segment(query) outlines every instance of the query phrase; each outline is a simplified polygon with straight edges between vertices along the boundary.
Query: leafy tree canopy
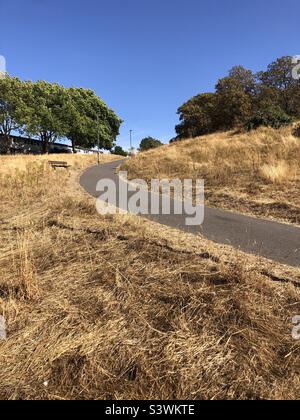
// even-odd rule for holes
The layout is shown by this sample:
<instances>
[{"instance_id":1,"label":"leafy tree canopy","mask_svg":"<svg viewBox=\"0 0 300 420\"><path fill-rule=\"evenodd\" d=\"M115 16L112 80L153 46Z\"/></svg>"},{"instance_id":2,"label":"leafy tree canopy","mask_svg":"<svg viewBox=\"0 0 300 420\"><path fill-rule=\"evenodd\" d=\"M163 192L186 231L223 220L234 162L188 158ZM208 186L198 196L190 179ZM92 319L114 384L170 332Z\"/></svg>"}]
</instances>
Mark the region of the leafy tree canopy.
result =
<instances>
[{"instance_id":1,"label":"leafy tree canopy","mask_svg":"<svg viewBox=\"0 0 300 420\"><path fill-rule=\"evenodd\" d=\"M64 88L57 84L53 84L43 81L39 81L31 85L31 102L30 119L26 126L26 130L28 134L36 136L42 141L44 152L48 152L49 143L54 143L59 138L64 137L68 127L65 113L67 109L66 102L67 96Z\"/></svg>"},{"instance_id":2,"label":"leafy tree canopy","mask_svg":"<svg viewBox=\"0 0 300 420\"><path fill-rule=\"evenodd\" d=\"M242 126L250 116L252 111L252 103L251 96L247 93L243 84L239 79L229 76L219 81L216 87L216 107L215 112L216 126L220 129L229 129Z\"/></svg>"},{"instance_id":3,"label":"leafy tree canopy","mask_svg":"<svg viewBox=\"0 0 300 420\"><path fill-rule=\"evenodd\" d=\"M111 150L115 143L116 138L119 133L119 129L122 122L116 115L94 92L90 90L71 88L67 90L68 95L67 118L67 123L68 127L66 137L71 141L73 148L80 146L91 148L97 146L103 149Z\"/></svg>"},{"instance_id":4,"label":"leafy tree canopy","mask_svg":"<svg viewBox=\"0 0 300 420\"><path fill-rule=\"evenodd\" d=\"M21 82L18 78L5 77L0 79L0 133L3 137L2 143L5 142L5 144L2 144L2 148L8 147L9 136L15 131L22 132L30 120L31 110L31 97L30 99L31 85L29 82L25 83Z\"/></svg>"},{"instance_id":5,"label":"leafy tree canopy","mask_svg":"<svg viewBox=\"0 0 300 420\"><path fill-rule=\"evenodd\" d=\"M229 72L229 77L237 81L246 94L253 94L255 93L256 81L256 77L254 73L250 70L242 66L234 66Z\"/></svg>"},{"instance_id":6,"label":"leafy tree canopy","mask_svg":"<svg viewBox=\"0 0 300 420\"><path fill-rule=\"evenodd\" d=\"M181 123L175 127L179 138L190 137L195 137L210 133L214 130L213 124L215 108L215 94L211 93L204 93L206 94L201 94L194 97L179 108L178 113L180 115L180 119Z\"/></svg>"},{"instance_id":7,"label":"leafy tree canopy","mask_svg":"<svg viewBox=\"0 0 300 420\"><path fill-rule=\"evenodd\" d=\"M75 151L76 146L91 148L97 146L104 149L111 150L115 143L122 121L93 91L80 88L65 88L57 84L40 81L35 83L29 82L24 82L8 76L0 80L0 134L7 140L12 133L18 131L22 134L26 133L31 136L37 137L41 140L44 153L48 152L50 143L55 143L58 138L69 138Z\"/></svg>"},{"instance_id":8,"label":"leafy tree canopy","mask_svg":"<svg viewBox=\"0 0 300 420\"><path fill-rule=\"evenodd\" d=\"M178 110L180 124L176 126L177 140L199 136L221 130L233 129L267 124L273 127L277 127L292 122L294 118L300 118L300 81L293 78L292 73L294 65L292 57L282 57L269 65L266 71L256 74L242 66L233 67L227 76L217 82L215 92L202 94L196 96L181 106Z\"/></svg>"},{"instance_id":9,"label":"leafy tree canopy","mask_svg":"<svg viewBox=\"0 0 300 420\"><path fill-rule=\"evenodd\" d=\"M269 65L267 71L263 71L258 73L258 79L262 84L266 86L275 88L279 90L284 91L288 88L298 83L292 76L292 72L294 65L292 61L292 57L288 56L283 57L278 59L274 62Z\"/></svg>"},{"instance_id":10,"label":"leafy tree canopy","mask_svg":"<svg viewBox=\"0 0 300 420\"><path fill-rule=\"evenodd\" d=\"M142 152L157 148L163 145L164 144L160 141L154 138L150 137L147 137L143 139L140 144L140 151Z\"/></svg>"}]
</instances>

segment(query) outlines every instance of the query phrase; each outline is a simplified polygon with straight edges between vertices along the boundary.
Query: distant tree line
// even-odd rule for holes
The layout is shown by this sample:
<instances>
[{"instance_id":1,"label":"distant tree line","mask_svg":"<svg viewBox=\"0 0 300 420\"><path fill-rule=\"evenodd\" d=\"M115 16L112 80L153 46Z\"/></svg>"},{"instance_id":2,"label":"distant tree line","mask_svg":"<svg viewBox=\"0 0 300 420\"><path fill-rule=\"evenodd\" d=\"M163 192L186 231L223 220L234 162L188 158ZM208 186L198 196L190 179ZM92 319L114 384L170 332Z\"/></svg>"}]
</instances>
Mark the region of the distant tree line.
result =
<instances>
[{"instance_id":1,"label":"distant tree line","mask_svg":"<svg viewBox=\"0 0 300 420\"><path fill-rule=\"evenodd\" d=\"M17 78L7 77L0 79L0 133L2 139L0 146L3 150L10 142L10 136L17 132L22 135L33 136L41 141L43 152L48 153L50 144L56 142L60 137L70 140L73 150L77 147L93 148L98 145L98 138L100 148L110 150L114 147L116 138L122 121L93 91L81 88L66 88L58 84L41 81L34 83L30 81L22 81Z\"/></svg>"},{"instance_id":2,"label":"distant tree line","mask_svg":"<svg viewBox=\"0 0 300 420\"><path fill-rule=\"evenodd\" d=\"M159 140L149 136L141 140L140 145L138 150L141 152L145 152L162 146L164 144ZM130 156L132 153L125 151L124 150L121 146L114 146L116 147L112 150L112 154L126 157Z\"/></svg>"},{"instance_id":3,"label":"distant tree line","mask_svg":"<svg viewBox=\"0 0 300 420\"><path fill-rule=\"evenodd\" d=\"M114 146L116 147L112 150L112 154L114 155L126 157L129 155L128 152L127 152L120 146Z\"/></svg>"},{"instance_id":4,"label":"distant tree line","mask_svg":"<svg viewBox=\"0 0 300 420\"><path fill-rule=\"evenodd\" d=\"M295 65L291 57L287 56L279 59L268 66L267 70L256 74L242 66L237 66L231 69L228 76L218 81L214 93L204 93L197 95L181 106L178 110L180 118L180 123L176 128L177 140L199 136L219 131L240 128L253 129L263 125L276 128L293 123L294 119L300 118L300 81L292 77L292 72Z\"/></svg>"}]
</instances>

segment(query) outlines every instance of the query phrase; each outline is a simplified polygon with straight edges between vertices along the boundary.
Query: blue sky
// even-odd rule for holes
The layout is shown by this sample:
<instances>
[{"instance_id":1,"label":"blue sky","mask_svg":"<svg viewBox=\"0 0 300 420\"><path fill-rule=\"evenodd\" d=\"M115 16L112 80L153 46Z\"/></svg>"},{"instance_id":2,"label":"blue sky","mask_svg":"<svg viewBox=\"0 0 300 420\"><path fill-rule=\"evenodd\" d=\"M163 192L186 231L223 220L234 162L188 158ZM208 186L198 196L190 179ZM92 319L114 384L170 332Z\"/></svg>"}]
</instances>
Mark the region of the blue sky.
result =
<instances>
[{"instance_id":1,"label":"blue sky","mask_svg":"<svg viewBox=\"0 0 300 420\"><path fill-rule=\"evenodd\" d=\"M202 0L110 0L0 0L1 33L0 38L0 55L6 56L8 72L23 79L56 81L66 86L80 86L92 89L125 120L118 143L127 148L129 144L129 129L133 129L135 146L145 136L150 135L166 141L174 136L174 128L178 121L176 110L185 101L197 93L213 90L217 79L224 76L232 66L242 64L256 71L264 68L276 58L287 54L300 55L299 19L300 11L300 0Z\"/></svg>"}]
</instances>

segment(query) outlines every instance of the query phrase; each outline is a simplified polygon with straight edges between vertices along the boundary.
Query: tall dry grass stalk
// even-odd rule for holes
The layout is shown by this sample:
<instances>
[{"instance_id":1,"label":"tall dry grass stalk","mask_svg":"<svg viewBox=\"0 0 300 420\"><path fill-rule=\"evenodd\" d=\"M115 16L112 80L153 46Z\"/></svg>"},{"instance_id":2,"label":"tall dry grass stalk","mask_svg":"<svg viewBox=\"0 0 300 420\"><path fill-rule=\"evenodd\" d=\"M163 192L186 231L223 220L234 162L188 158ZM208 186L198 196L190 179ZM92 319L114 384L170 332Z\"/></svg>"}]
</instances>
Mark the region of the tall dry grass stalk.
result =
<instances>
[{"instance_id":1,"label":"tall dry grass stalk","mask_svg":"<svg viewBox=\"0 0 300 420\"><path fill-rule=\"evenodd\" d=\"M17 256L17 261L15 261L16 266L16 273L18 274L19 278L18 282L20 286L19 290L21 294L18 298L23 298L27 300L33 300L38 299L40 290L39 292L38 280L36 270L33 259L31 248L31 241L34 241L34 237L28 233L18 237L17 242L18 253Z\"/></svg>"}]
</instances>

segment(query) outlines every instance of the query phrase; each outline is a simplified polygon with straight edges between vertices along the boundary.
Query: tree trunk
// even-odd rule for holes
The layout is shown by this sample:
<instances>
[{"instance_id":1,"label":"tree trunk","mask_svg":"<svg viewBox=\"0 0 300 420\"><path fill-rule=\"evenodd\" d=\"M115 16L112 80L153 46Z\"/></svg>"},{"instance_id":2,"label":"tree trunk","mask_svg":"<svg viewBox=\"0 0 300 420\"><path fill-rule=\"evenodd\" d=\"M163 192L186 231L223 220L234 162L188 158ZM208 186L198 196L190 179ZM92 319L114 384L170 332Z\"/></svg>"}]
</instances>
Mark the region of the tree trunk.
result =
<instances>
[{"instance_id":1,"label":"tree trunk","mask_svg":"<svg viewBox=\"0 0 300 420\"><path fill-rule=\"evenodd\" d=\"M45 154L49 154L49 143L48 139L44 139L42 143L42 153Z\"/></svg>"},{"instance_id":2,"label":"tree trunk","mask_svg":"<svg viewBox=\"0 0 300 420\"><path fill-rule=\"evenodd\" d=\"M42 154L49 154L49 135L48 137L46 133L42 133L40 134L42 145Z\"/></svg>"},{"instance_id":3,"label":"tree trunk","mask_svg":"<svg viewBox=\"0 0 300 420\"><path fill-rule=\"evenodd\" d=\"M45 146L45 154L49 154L49 143L50 142L46 141Z\"/></svg>"},{"instance_id":4,"label":"tree trunk","mask_svg":"<svg viewBox=\"0 0 300 420\"><path fill-rule=\"evenodd\" d=\"M0 152L3 154L9 154L11 146L11 142L9 134L6 133L1 136Z\"/></svg>"},{"instance_id":5,"label":"tree trunk","mask_svg":"<svg viewBox=\"0 0 300 420\"><path fill-rule=\"evenodd\" d=\"M72 138L71 140L72 144L72 150L73 154L76 154L76 147L75 142Z\"/></svg>"}]
</instances>

